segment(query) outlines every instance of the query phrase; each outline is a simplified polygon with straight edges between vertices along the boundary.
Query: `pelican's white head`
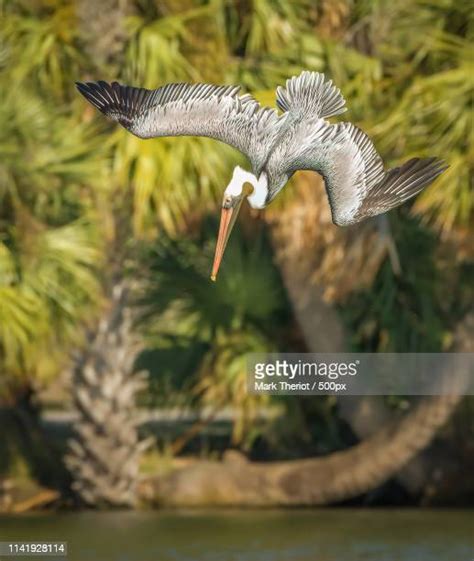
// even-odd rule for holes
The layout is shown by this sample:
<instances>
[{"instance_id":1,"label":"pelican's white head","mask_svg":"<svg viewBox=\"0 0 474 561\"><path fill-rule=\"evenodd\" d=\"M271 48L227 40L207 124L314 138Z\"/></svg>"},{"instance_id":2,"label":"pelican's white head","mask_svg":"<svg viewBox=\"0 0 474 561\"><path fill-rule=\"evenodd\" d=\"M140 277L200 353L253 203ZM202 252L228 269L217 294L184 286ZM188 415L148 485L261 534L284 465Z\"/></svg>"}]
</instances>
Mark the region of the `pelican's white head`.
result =
<instances>
[{"instance_id":1,"label":"pelican's white head","mask_svg":"<svg viewBox=\"0 0 474 561\"><path fill-rule=\"evenodd\" d=\"M232 178L224 193L224 203L227 197L248 197L248 201L251 207L257 209L263 209L266 205L266 200L268 193L268 181L265 172L261 173L258 179L254 174L236 166L234 170ZM248 184L249 184L253 187L247 191L243 188Z\"/></svg>"},{"instance_id":2,"label":"pelican's white head","mask_svg":"<svg viewBox=\"0 0 474 561\"><path fill-rule=\"evenodd\" d=\"M236 165L231 181L225 191L222 206L220 225L211 277L215 281L228 240L243 201L247 197L249 203L252 208L261 209L266 206L268 191L268 182L266 174L263 171L259 178Z\"/></svg>"}]
</instances>

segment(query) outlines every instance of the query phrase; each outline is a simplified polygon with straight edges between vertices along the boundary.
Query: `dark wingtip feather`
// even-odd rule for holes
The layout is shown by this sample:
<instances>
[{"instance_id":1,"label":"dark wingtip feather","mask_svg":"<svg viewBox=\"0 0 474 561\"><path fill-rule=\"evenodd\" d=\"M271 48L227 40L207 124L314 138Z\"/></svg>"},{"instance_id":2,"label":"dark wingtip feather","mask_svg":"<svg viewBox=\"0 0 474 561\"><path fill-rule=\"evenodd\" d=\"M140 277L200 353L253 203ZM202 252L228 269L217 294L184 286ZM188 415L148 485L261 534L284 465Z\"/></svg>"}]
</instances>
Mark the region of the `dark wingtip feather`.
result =
<instances>
[{"instance_id":1,"label":"dark wingtip feather","mask_svg":"<svg viewBox=\"0 0 474 561\"><path fill-rule=\"evenodd\" d=\"M435 157L429 157L427 158L417 159L415 166L408 166L409 162L401 167L398 181L393 182L394 191L400 195L405 200L417 194L423 189L430 184L442 173L448 168L444 161Z\"/></svg>"},{"instance_id":2,"label":"dark wingtip feather","mask_svg":"<svg viewBox=\"0 0 474 561\"><path fill-rule=\"evenodd\" d=\"M103 113L114 120L120 122L123 126L128 127L134 118L137 107L132 107L129 99L130 95L130 90L135 91L136 89L123 86L115 82L111 84L102 80L95 82L76 82L76 86L79 92L93 105Z\"/></svg>"},{"instance_id":3,"label":"dark wingtip feather","mask_svg":"<svg viewBox=\"0 0 474 561\"><path fill-rule=\"evenodd\" d=\"M435 157L434 160L434 164L438 169L438 174L436 175L439 175L445 171L450 167L449 165L445 160L438 158Z\"/></svg>"},{"instance_id":4,"label":"dark wingtip feather","mask_svg":"<svg viewBox=\"0 0 474 561\"><path fill-rule=\"evenodd\" d=\"M449 167L444 161L435 157L430 157L426 158L414 158L409 160L402 165L386 172L385 177L367 196L358 212L359 219L369 216L373 216L392 209L398 206L418 194L431 183Z\"/></svg>"},{"instance_id":5,"label":"dark wingtip feather","mask_svg":"<svg viewBox=\"0 0 474 561\"><path fill-rule=\"evenodd\" d=\"M419 178L420 184L420 190L432 182L447 169L448 169L449 165L443 160L436 157L431 157L429 158L421 159L420 162L421 163L420 172L422 172L422 177Z\"/></svg>"},{"instance_id":6,"label":"dark wingtip feather","mask_svg":"<svg viewBox=\"0 0 474 561\"><path fill-rule=\"evenodd\" d=\"M96 87L96 83L92 82L82 83L84 82L76 82L76 87L78 90L90 103L103 112L106 113L107 106L106 102L98 91L99 88Z\"/></svg>"},{"instance_id":7,"label":"dark wingtip feather","mask_svg":"<svg viewBox=\"0 0 474 561\"><path fill-rule=\"evenodd\" d=\"M86 84L82 82L77 81L75 82L76 88L83 96L87 97L87 95L88 89Z\"/></svg>"}]
</instances>

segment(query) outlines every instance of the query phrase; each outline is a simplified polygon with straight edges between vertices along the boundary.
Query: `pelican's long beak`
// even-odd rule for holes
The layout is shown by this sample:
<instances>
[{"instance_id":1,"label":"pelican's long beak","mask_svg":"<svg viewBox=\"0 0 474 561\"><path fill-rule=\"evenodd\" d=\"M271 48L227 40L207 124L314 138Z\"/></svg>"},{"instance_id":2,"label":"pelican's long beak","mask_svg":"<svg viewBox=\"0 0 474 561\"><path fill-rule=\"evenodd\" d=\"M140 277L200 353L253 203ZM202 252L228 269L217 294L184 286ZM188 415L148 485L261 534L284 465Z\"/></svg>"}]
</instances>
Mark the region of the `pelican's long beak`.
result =
<instances>
[{"instance_id":1,"label":"pelican's long beak","mask_svg":"<svg viewBox=\"0 0 474 561\"><path fill-rule=\"evenodd\" d=\"M214 259L211 275L211 280L215 282L227 243L230 237L231 232L235 223L244 198L244 195L237 197L233 197L231 201L225 202L222 207L220 224Z\"/></svg>"}]
</instances>

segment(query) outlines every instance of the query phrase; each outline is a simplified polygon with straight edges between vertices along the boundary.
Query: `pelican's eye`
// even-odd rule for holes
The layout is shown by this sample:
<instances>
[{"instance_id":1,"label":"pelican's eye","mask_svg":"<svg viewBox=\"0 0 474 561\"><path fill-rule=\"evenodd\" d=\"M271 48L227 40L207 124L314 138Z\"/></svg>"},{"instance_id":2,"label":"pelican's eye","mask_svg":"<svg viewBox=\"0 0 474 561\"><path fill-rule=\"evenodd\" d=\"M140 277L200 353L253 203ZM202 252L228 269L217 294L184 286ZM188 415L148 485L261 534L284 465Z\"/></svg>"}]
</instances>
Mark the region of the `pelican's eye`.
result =
<instances>
[{"instance_id":1,"label":"pelican's eye","mask_svg":"<svg viewBox=\"0 0 474 561\"><path fill-rule=\"evenodd\" d=\"M243 196L247 197L251 195L254 191L254 186L249 183L245 183L243 186L243 190L242 192Z\"/></svg>"}]
</instances>

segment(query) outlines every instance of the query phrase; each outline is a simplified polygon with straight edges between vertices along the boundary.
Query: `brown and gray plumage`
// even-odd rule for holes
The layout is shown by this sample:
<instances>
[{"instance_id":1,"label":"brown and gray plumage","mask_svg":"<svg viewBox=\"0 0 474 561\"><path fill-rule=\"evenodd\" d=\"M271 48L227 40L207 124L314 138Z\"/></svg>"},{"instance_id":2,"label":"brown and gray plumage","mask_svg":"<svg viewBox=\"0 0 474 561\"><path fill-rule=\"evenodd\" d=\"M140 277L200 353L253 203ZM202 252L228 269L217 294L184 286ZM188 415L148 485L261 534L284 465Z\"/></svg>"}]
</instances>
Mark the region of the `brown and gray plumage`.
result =
<instances>
[{"instance_id":1,"label":"brown and gray plumage","mask_svg":"<svg viewBox=\"0 0 474 561\"><path fill-rule=\"evenodd\" d=\"M401 204L418 193L446 169L444 163L436 158L414 158L396 168L385 170L382 160L368 136L356 126L347 122L332 124L326 120L345 111L345 101L339 89L319 73L305 71L287 81L286 86L277 88L277 104L282 113L262 106L248 94L240 95L238 86L219 86L204 84L169 84L154 90L124 86L117 83L95 82L77 83L78 90L105 115L118 122L135 135L142 138L189 135L210 137L233 146L248 157L253 174L237 168L224 196L223 209L230 210L240 204L244 194L243 183L252 183L254 190L247 200L253 208L262 208L269 204L297 170L312 170L321 174L324 178L334 223L338 225L348 225L385 212ZM222 253L233 223L222 228Z\"/></svg>"}]
</instances>

